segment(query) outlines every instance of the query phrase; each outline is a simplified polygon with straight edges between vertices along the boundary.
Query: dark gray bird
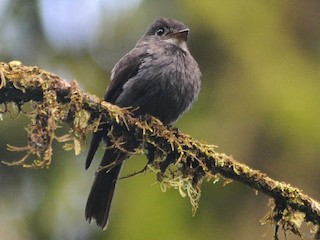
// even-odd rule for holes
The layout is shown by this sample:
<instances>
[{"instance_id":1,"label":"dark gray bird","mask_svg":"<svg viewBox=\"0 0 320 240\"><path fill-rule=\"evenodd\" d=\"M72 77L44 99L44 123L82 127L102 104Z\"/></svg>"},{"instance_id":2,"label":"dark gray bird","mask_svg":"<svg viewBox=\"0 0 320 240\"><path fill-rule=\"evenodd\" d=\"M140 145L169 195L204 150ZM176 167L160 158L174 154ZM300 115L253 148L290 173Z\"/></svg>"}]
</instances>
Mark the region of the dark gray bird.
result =
<instances>
[{"instance_id":1,"label":"dark gray bird","mask_svg":"<svg viewBox=\"0 0 320 240\"><path fill-rule=\"evenodd\" d=\"M187 42L189 30L183 23L173 19L161 18L152 23L147 31L137 43L134 49L121 58L112 71L111 78L111 82L104 97L105 100L121 107L126 107L131 106L138 109L135 112L136 116L148 114L152 115L160 119L164 124L169 125L173 124L184 112L188 110L197 97L200 89L201 79L201 74L197 63L191 55L187 46ZM85 213L86 220L90 222L94 218L98 226L104 230L107 225L110 207L115 187L122 165L123 160L129 157L126 153L122 152L111 147L112 145L111 141L106 134L109 126L101 123L100 130L94 133L86 161L86 169L89 167L102 139L103 139L107 147L101 161L100 166L105 166L117 160L121 163L112 168L110 171L97 171L87 202Z\"/></svg>"}]
</instances>

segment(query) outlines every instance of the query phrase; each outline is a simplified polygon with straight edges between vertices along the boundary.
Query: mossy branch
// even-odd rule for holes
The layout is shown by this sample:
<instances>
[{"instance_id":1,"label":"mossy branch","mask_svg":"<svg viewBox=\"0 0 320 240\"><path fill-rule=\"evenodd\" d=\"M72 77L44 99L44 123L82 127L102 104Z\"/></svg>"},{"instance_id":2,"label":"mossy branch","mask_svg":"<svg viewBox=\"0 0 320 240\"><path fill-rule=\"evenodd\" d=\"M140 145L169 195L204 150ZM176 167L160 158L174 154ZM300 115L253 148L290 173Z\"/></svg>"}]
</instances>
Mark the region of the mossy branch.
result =
<instances>
[{"instance_id":1,"label":"mossy branch","mask_svg":"<svg viewBox=\"0 0 320 240\"><path fill-rule=\"evenodd\" d=\"M25 66L18 62L0 63L0 103L3 107L2 114L8 113L8 103L14 103L20 111L23 104L31 102L32 110L27 113L21 112L29 117L31 122L27 128L28 138L26 147L7 146L10 151L24 151L25 155L22 159L6 164L37 168L49 168L52 158L52 142L55 140L63 143L66 150L74 149L77 155L85 146L87 134L97 129L101 121L107 122L110 127L108 134L114 141L114 146L131 154L146 154L149 160L148 169L156 174L162 190L172 187L179 189L182 196L188 195L195 213L200 198L202 181L207 180L217 181L221 178L228 182L235 180L271 197L271 210L261 222L266 223L273 223L276 227L275 240L279 226L300 235L299 228L303 222L310 222L318 228L320 220L320 204L299 190L286 183L275 181L263 173L238 162L231 156L216 151L216 147L193 139L175 129L168 128L155 118L151 117L136 118L131 114L130 109L121 109L81 90L75 81L69 83L57 76L33 66ZM56 136L56 129L64 124L69 125L69 132L62 136ZM318 230L314 233L316 238L320 235ZM136 144L127 144L133 140Z\"/></svg>"}]
</instances>

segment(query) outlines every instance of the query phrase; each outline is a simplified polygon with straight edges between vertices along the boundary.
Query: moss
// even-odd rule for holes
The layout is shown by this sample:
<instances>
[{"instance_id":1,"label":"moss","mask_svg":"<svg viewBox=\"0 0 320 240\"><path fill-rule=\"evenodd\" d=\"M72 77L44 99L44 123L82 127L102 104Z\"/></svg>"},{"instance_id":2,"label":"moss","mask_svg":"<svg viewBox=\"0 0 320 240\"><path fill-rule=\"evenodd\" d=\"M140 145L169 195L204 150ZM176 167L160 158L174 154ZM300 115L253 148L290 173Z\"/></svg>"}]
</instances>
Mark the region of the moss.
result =
<instances>
[{"instance_id":1,"label":"moss","mask_svg":"<svg viewBox=\"0 0 320 240\"><path fill-rule=\"evenodd\" d=\"M103 101L96 97L81 91L75 80L69 84L57 76L35 67L25 66L18 62L0 63L0 103L5 106L1 114L7 114L6 105L11 102L16 105L20 114L24 114L30 119L30 123L27 127L28 138L26 147L7 146L10 151L22 151L26 153L23 158L6 164L11 166L20 165L30 168L49 168L53 156L52 147L53 141L63 142L63 149L74 150L76 155L85 149L87 136L89 132L97 131L101 122L105 123L109 126L107 134L110 138L114 147L130 155L145 154L149 160L145 170L155 173L163 191L169 188L177 189L183 197L189 197L194 215L200 200L202 183L206 180L216 182L222 177L227 185L233 180L238 181L260 192L264 193L272 198L271 210L261 222L275 224L277 233L279 226L298 235L300 226L303 221L310 222L318 226L320 219L320 204L303 194L301 190L292 187L288 184L275 181L259 171L237 162L233 157L217 151L217 147L193 139L189 136L182 133L177 129L173 129L163 125L158 119L150 116L135 118L131 113L131 108L123 109ZM28 112L21 112L21 106L27 102L32 102L32 110ZM61 136L57 136L56 131L63 125L68 125L68 130ZM115 161L102 169L109 169L119 163Z\"/></svg>"}]
</instances>

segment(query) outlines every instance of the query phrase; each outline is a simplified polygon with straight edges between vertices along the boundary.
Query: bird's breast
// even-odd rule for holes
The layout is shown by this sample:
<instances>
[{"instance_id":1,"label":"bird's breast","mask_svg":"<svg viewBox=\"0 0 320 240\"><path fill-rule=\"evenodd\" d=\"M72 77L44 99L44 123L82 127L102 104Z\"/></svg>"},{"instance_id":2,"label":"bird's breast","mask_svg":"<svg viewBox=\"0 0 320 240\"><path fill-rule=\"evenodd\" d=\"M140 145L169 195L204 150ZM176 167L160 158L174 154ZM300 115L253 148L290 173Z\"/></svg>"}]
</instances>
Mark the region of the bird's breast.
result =
<instances>
[{"instance_id":1,"label":"bird's breast","mask_svg":"<svg viewBox=\"0 0 320 240\"><path fill-rule=\"evenodd\" d=\"M162 48L149 49L147 56L142 62L137 75L131 79L124 85L122 94L118 98L118 104L122 106L131 106L138 107L138 114L150 114L159 118L164 124L171 124L177 120L191 105L197 97L200 89L200 79L201 75L197 64L189 52L186 52L175 47L171 49L170 48L160 49Z\"/></svg>"}]
</instances>

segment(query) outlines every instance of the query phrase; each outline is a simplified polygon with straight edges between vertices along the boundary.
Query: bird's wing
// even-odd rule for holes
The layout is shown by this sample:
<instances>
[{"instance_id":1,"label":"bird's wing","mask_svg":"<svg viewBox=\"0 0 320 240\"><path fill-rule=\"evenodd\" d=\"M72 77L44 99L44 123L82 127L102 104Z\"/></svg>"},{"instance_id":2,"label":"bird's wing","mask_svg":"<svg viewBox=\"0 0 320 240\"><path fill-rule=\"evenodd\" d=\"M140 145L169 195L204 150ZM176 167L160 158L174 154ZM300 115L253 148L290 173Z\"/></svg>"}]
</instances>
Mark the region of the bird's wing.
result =
<instances>
[{"instance_id":1,"label":"bird's wing","mask_svg":"<svg viewBox=\"0 0 320 240\"><path fill-rule=\"evenodd\" d=\"M138 46L132 50L119 60L119 61L112 70L111 81L104 98L105 100L111 103L115 103L115 102L123 90L123 86L126 82L137 74L141 64L146 56L147 52L146 45L141 45L143 46Z\"/></svg>"},{"instance_id":2,"label":"bird's wing","mask_svg":"<svg viewBox=\"0 0 320 240\"><path fill-rule=\"evenodd\" d=\"M147 53L146 46L137 47L132 50L127 54L119 60L119 61L115 66L112 71L111 80L110 84L105 94L104 99L109 102L114 104L121 93L123 89L123 85L131 78L135 76L138 72L140 66ZM106 134L108 127L106 124L100 124L99 130L93 133L93 135L88 153L86 160L85 166L86 170L90 166L94 156L99 146L102 139Z\"/></svg>"}]
</instances>

